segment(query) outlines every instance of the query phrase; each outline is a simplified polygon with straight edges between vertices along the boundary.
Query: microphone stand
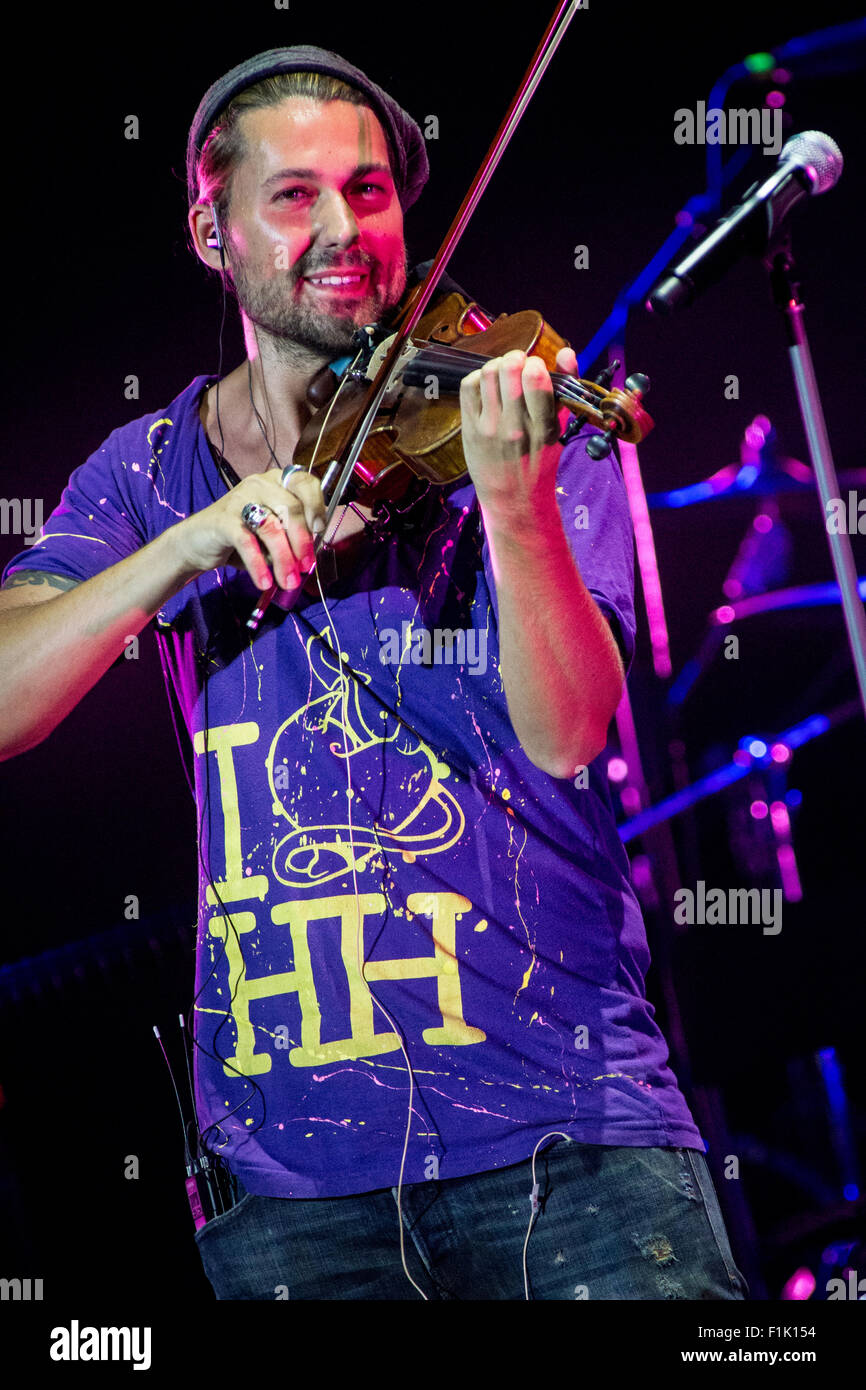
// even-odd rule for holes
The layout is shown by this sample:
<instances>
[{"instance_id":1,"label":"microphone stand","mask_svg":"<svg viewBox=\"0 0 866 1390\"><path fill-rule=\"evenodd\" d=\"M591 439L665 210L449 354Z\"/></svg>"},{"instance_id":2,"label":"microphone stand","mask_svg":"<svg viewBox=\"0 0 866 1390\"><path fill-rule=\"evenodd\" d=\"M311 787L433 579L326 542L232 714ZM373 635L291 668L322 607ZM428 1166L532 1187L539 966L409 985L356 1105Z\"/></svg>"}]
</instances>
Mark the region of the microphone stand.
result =
<instances>
[{"instance_id":1,"label":"microphone stand","mask_svg":"<svg viewBox=\"0 0 866 1390\"><path fill-rule=\"evenodd\" d=\"M828 527L829 501L840 497L838 478L833 460L804 321L804 305L789 232L772 241L763 261L769 273L774 304L785 315L789 355L800 409L822 509L822 518L840 594L849 643L854 663L861 702L866 717L866 612L859 596L857 573L848 532L831 532Z\"/></svg>"}]
</instances>

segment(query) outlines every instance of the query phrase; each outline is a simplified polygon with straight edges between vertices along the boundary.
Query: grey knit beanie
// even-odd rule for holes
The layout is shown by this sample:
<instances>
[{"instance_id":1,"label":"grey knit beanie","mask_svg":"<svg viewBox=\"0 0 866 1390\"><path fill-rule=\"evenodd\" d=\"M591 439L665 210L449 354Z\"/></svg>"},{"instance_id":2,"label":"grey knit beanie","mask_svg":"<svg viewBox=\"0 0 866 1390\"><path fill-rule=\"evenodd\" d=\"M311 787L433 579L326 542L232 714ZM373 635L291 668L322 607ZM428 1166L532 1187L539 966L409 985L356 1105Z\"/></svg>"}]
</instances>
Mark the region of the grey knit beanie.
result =
<instances>
[{"instance_id":1,"label":"grey knit beanie","mask_svg":"<svg viewBox=\"0 0 866 1390\"><path fill-rule=\"evenodd\" d=\"M364 93L383 126L392 153L395 182L399 200L404 211L416 201L429 177L429 166L424 138L416 122L386 93L358 69L335 53L313 46L295 46L268 50L244 61L213 83L202 99L194 116L187 143L186 171L190 206L198 199L196 165L203 146L219 114L232 98L261 79L283 72L316 71L339 78Z\"/></svg>"}]
</instances>

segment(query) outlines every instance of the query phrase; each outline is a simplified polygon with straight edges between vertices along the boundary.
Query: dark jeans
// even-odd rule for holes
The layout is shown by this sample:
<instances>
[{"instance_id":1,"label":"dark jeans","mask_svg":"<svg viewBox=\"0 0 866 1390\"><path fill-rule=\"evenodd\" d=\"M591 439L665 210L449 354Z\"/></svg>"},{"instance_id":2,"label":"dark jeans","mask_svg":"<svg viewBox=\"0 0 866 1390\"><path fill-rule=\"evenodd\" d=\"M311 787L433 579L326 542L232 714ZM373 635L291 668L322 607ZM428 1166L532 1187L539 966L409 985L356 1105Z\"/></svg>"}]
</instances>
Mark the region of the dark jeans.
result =
<instances>
[{"instance_id":1,"label":"dark jeans","mask_svg":"<svg viewBox=\"0 0 866 1390\"><path fill-rule=\"evenodd\" d=\"M529 1298L537 1300L741 1300L748 1296L747 1284L735 1264L704 1154L696 1150L590 1145L558 1139L535 1157L540 1207L525 1251ZM249 1194L241 1185L238 1205L200 1229L195 1237L206 1273L219 1300L420 1300L421 1295L406 1278L401 1259L396 1187L336 1198L286 1199ZM413 1280L430 1300L525 1300L524 1245L530 1218L531 1159L516 1165L459 1178L405 1185L401 1194L405 1260Z\"/></svg>"}]
</instances>

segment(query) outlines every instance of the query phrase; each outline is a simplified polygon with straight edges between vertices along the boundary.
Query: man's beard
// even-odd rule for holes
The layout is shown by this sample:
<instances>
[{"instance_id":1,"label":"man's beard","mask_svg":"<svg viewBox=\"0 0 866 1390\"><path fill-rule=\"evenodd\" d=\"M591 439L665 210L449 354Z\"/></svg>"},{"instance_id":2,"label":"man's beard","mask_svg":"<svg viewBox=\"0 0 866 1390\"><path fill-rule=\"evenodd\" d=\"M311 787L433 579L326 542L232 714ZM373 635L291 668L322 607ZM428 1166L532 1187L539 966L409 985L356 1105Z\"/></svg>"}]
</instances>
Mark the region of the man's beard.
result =
<instances>
[{"instance_id":1,"label":"man's beard","mask_svg":"<svg viewBox=\"0 0 866 1390\"><path fill-rule=\"evenodd\" d=\"M248 318L270 336L279 352L292 359L324 358L331 360L351 352L355 332L361 325L377 321L400 301L406 287L408 267L404 252L403 262L388 283L369 287L364 298L339 303L336 298L331 313L297 301L296 288L305 275L328 272L329 264L306 264L303 258L292 270L274 278L258 280L248 275L245 265L234 257L228 258L232 274L231 284L240 306ZM368 269L371 280L378 263L371 257L355 251L330 262L344 269Z\"/></svg>"}]
</instances>

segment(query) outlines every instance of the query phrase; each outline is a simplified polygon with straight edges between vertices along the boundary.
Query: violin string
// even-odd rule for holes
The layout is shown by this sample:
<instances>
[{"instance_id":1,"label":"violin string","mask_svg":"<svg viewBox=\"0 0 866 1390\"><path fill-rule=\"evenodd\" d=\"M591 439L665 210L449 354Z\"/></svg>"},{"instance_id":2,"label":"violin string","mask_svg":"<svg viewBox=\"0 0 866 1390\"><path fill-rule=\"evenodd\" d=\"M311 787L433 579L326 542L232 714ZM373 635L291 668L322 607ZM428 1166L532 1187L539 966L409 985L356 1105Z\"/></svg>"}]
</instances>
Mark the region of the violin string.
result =
<instances>
[{"instance_id":1,"label":"violin string","mask_svg":"<svg viewBox=\"0 0 866 1390\"><path fill-rule=\"evenodd\" d=\"M437 362L442 362L457 369L466 368L462 375L467 375L478 367L491 359L487 356L454 349L434 347L429 350L422 349L413 360L413 364L421 368L428 365L435 366ZM594 393L586 390L567 375L555 371L550 373L552 381L561 387L561 394L566 395L575 400L590 403L597 401L599 397Z\"/></svg>"},{"instance_id":2,"label":"violin string","mask_svg":"<svg viewBox=\"0 0 866 1390\"><path fill-rule=\"evenodd\" d=\"M462 374L466 375L491 359L487 356L432 343L425 347L421 348L411 363L419 369L429 366L435 368L437 361L458 369L465 368ZM573 401L596 405L600 396L586 389L573 378L565 374L553 371L550 378L559 389L561 395Z\"/></svg>"},{"instance_id":3,"label":"violin string","mask_svg":"<svg viewBox=\"0 0 866 1390\"><path fill-rule=\"evenodd\" d=\"M331 413L342 391L350 379L352 371L355 367L364 350L362 346L343 375L328 407L312 453L307 471L311 472Z\"/></svg>"}]
</instances>

